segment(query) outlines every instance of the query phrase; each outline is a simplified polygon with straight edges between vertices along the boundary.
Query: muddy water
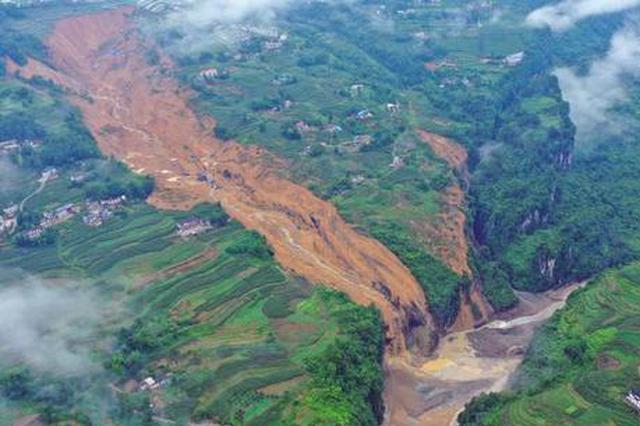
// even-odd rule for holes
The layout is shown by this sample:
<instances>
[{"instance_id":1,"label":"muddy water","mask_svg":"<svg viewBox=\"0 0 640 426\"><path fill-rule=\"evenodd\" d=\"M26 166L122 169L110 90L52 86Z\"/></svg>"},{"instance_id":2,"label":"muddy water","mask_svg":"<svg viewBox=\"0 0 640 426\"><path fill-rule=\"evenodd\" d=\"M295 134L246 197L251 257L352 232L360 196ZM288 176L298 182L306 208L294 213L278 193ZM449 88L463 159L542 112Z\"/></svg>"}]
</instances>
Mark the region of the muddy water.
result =
<instances>
[{"instance_id":1,"label":"muddy water","mask_svg":"<svg viewBox=\"0 0 640 426\"><path fill-rule=\"evenodd\" d=\"M521 302L518 308L477 329L453 333L444 338L434 356L418 367L400 358L391 359L387 367L387 398L393 405L389 406L385 426L447 426L456 424L455 419L466 403L479 393L503 390L520 363L537 327L563 307L570 293L585 285L582 283L538 295L519 293Z\"/></svg>"}]
</instances>

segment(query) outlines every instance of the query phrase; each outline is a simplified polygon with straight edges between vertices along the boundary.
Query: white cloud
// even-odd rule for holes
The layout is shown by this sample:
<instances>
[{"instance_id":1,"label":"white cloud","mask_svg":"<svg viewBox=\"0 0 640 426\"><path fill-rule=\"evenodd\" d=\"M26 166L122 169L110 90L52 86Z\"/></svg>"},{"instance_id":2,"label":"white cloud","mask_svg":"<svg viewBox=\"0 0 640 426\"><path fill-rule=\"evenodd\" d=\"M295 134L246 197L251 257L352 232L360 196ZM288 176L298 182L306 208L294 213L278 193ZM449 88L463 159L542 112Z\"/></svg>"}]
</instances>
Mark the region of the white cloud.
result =
<instances>
[{"instance_id":1,"label":"white cloud","mask_svg":"<svg viewBox=\"0 0 640 426\"><path fill-rule=\"evenodd\" d=\"M611 110L625 101L628 97L625 81L631 77L640 78L640 30L636 24L628 23L624 28L616 33L612 38L609 50L604 57L593 62L585 75L580 75L572 68L557 68L554 73L557 77L565 100L569 102L571 118L577 128L577 139L582 139L600 131L614 132L622 128L624 124Z\"/></svg>"},{"instance_id":2,"label":"white cloud","mask_svg":"<svg viewBox=\"0 0 640 426\"><path fill-rule=\"evenodd\" d=\"M171 18L199 27L209 25L213 23L237 23L250 18L260 20L268 20L273 18L278 11L283 9L293 3L293 0L184 0L176 13Z\"/></svg>"},{"instance_id":3,"label":"white cloud","mask_svg":"<svg viewBox=\"0 0 640 426\"><path fill-rule=\"evenodd\" d=\"M533 27L540 28L548 26L555 31L563 31L568 29L581 20L593 16L613 13L625 11L640 6L640 0L564 0L554 5L541 7L530 13L526 20L527 24Z\"/></svg>"},{"instance_id":4,"label":"white cloud","mask_svg":"<svg viewBox=\"0 0 640 426\"><path fill-rule=\"evenodd\" d=\"M64 375L80 375L100 368L90 360L90 342L102 315L101 309L92 295L72 287L70 282L61 283L57 281L55 287L36 278L13 271L0 270L1 280L5 283L0 291L0 363L24 363L37 370Z\"/></svg>"}]
</instances>

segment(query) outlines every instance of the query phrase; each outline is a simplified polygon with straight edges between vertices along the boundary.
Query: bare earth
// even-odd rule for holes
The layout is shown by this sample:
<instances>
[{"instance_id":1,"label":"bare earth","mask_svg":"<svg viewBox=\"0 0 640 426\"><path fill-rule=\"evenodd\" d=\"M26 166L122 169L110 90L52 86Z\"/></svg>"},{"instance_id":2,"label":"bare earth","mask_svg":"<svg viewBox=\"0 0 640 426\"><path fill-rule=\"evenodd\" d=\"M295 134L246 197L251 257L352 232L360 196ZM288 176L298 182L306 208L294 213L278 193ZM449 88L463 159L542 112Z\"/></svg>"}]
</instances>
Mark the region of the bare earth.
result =
<instances>
[{"instance_id":1,"label":"bare earth","mask_svg":"<svg viewBox=\"0 0 640 426\"><path fill-rule=\"evenodd\" d=\"M344 292L361 305L373 304L381 310L387 328L386 385L387 425L396 426L424 425L449 425L467 400L479 392L503 387L522 358L520 349L528 344L534 327L562 304L564 299L531 304L535 317L489 324L479 330L458 332L446 337L435 356L424 364L407 350L410 342L414 348L413 354L426 354L432 348L433 328L424 294L416 280L402 263L380 243L358 233L344 222L332 205L314 196L310 191L281 177L276 170L287 166L260 149L217 140L212 135L214 119L197 117L188 105L189 95L171 77L171 62L164 57L158 67L145 62L143 43L132 22L132 7L69 19L58 22L48 41L51 58L50 66L33 60L21 68L8 62L8 69L27 78L40 75L65 87L72 102L79 107L102 152L123 161L134 171L154 176L158 187L148 202L162 209L189 209L200 202L220 202L229 214L248 228L256 230L267 238L281 265L313 282L323 284ZM467 160L460 151L440 139L429 136L434 152L456 165ZM496 337L507 344L497 351L482 345ZM462 192L453 189L451 205L459 210ZM465 272L466 259L459 259L460 271ZM465 224L456 219L456 234Z\"/></svg>"},{"instance_id":2,"label":"bare earth","mask_svg":"<svg viewBox=\"0 0 640 426\"><path fill-rule=\"evenodd\" d=\"M405 266L383 245L358 233L345 223L332 205L316 197L309 191L280 177L275 170L284 164L268 161L262 149L217 140L212 135L213 120L200 120L187 104L188 95L170 76L171 63L165 58L161 67L149 65L144 58L144 49L130 17L132 9L125 8L93 15L69 18L59 22L48 40L52 68L33 60L19 72L26 77L41 75L67 87L71 99L82 111L86 122L103 153L123 161L134 171L155 176L158 188L149 201L157 207L167 209L188 209L200 202L220 202L228 213L247 227L263 234L273 248L277 259L282 265L312 282L321 283L345 292L355 301L364 305L375 304L381 311L388 329L389 352L399 354L405 352L407 335L425 342L430 341L431 325L425 297L418 283Z\"/></svg>"}]
</instances>

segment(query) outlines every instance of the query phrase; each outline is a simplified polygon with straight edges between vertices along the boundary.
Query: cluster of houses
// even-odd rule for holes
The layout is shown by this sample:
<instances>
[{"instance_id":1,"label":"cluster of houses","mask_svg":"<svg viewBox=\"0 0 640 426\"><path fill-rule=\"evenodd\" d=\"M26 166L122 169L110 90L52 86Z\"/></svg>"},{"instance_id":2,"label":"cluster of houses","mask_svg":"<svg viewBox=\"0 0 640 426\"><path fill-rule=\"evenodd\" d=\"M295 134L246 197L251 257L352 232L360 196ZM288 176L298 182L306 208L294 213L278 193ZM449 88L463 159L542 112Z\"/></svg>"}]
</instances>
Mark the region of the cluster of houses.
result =
<instances>
[{"instance_id":1,"label":"cluster of houses","mask_svg":"<svg viewBox=\"0 0 640 426\"><path fill-rule=\"evenodd\" d=\"M208 221L198 218L194 217L183 221L177 224L177 234L182 238L187 238L201 234L213 228L212 224Z\"/></svg>"},{"instance_id":2,"label":"cluster of houses","mask_svg":"<svg viewBox=\"0 0 640 426\"><path fill-rule=\"evenodd\" d=\"M38 225L24 232L24 236L30 240L38 240L44 233L48 229L68 221L85 209L86 213L83 219L83 223L92 227L99 227L113 215L113 211L126 203L126 196L122 196L98 201L87 201L84 206L76 203L68 203L53 210L44 212Z\"/></svg>"},{"instance_id":3,"label":"cluster of houses","mask_svg":"<svg viewBox=\"0 0 640 426\"><path fill-rule=\"evenodd\" d=\"M83 223L92 227L98 227L102 225L113 215L113 211L124 204L126 201L126 196L122 195L122 196L114 198L86 203L86 208L87 212L83 217Z\"/></svg>"},{"instance_id":4,"label":"cluster of houses","mask_svg":"<svg viewBox=\"0 0 640 426\"><path fill-rule=\"evenodd\" d=\"M0 155L5 155L14 153L22 149L27 147L36 149L41 146L41 142L36 140L21 140L11 139L13 140L0 141Z\"/></svg>"}]
</instances>

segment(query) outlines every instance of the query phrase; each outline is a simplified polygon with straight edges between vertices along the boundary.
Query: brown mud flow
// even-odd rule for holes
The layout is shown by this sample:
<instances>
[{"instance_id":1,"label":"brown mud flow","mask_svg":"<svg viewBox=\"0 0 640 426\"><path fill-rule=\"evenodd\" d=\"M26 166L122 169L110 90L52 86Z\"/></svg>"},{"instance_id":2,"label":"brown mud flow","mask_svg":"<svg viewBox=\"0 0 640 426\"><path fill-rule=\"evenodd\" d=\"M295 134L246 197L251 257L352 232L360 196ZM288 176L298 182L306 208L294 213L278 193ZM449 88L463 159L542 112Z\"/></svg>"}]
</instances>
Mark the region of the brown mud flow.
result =
<instances>
[{"instance_id":1,"label":"brown mud flow","mask_svg":"<svg viewBox=\"0 0 640 426\"><path fill-rule=\"evenodd\" d=\"M404 362L399 358L392 359L387 364L386 402L394 405L389 407L384 426L452 426L457 424L456 419L466 403L481 393L501 391L508 387L510 379L520 364L537 328L563 306L571 293L584 286L584 282L541 294L519 293L520 303L518 307L501 315L495 320L473 330L454 332L443 338L433 357L418 367Z\"/></svg>"},{"instance_id":2,"label":"brown mud flow","mask_svg":"<svg viewBox=\"0 0 640 426\"><path fill-rule=\"evenodd\" d=\"M373 304L381 310L387 328L388 348L387 355L404 355L408 346L415 347L418 353L429 350L434 334L423 291L408 269L386 248L377 241L359 234L340 217L334 206L314 196L310 191L279 176L277 169L287 166L270 158L261 149L218 140L212 136L213 119L201 120L188 106L189 93L181 89L170 76L171 62L164 57L159 65L152 66L146 60L143 42L132 21L132 7L62 20L55 27L47 42L51 58L51 67L35 61L20 69L9 63L11 72L18 70L25 78L40 75L66 87L72 102L80 108L87 124L103 153L125 162L133 171L155 176L157 187L149 202L162 209L188 209L200 202L220 202L229 214L248 228L256 230L267 238L281 265L313 282L323 284L344 292L359 304Z\"/></svg>"}]
</instances>

